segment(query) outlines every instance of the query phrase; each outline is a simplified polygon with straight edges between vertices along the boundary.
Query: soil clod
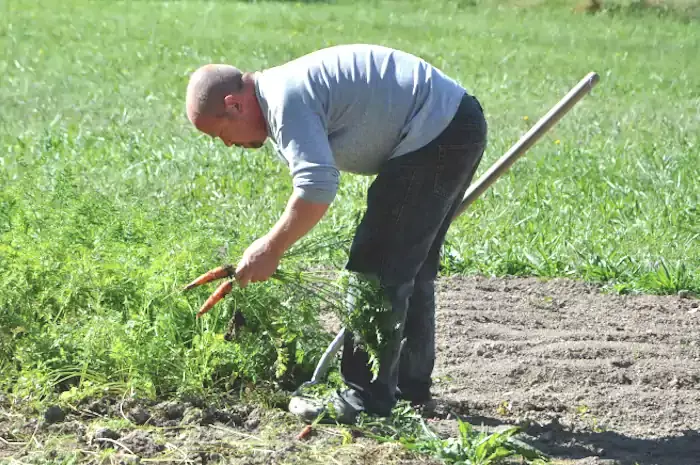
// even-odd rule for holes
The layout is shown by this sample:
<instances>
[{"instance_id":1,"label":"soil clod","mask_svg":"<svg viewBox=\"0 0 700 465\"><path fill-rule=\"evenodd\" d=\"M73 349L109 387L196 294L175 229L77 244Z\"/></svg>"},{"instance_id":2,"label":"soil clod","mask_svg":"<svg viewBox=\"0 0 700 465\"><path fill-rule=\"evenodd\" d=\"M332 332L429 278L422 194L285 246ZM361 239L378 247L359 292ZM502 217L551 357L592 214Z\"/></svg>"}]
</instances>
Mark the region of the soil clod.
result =
<instances>
[{"instance_id":1,"label":"soil clod","mask_svg":"<svg viewBox=\"0 0 700 465\"><path fill-rule=\"evenodd\" d=\"M164 446L156 443L148 432L140 430L134 430L121 438L117 441L127 447L130 451L136 454L147 457L155 455L159 452L163 451L165 448Z\"/></svg>"},{"instance_id":2,"label":"soil clod","mask_svg":"<svg viewBox=\"0 0 700 465\"><path fill-rule=\"evenodd\" d=\"M44 414L44 419L47 424L52 424L62 422L65 420L66 415L62 408L54 405L49 407Z\"/></svg>"},{"instance_id":3,"label":"soil clod","mask_svg":"<svg viewBox=\"0 0 700 465\"><path fill-rule=\"evenodd\" d=\"M114 445L112 441L115 441L119 439L120 435L116 432L108 428L103 427L96 430L93 436L93 443L98 445L98 447L103 448L114 448Z\"/></svg>"},{"instance_id":4,"label":"soil clod","mask_svg":"<svg viewBox=\"0 0 700 465\"><path fill-rule=\"evenodd\" d=\"M147 423L151 418L151 416L147 410L141 406L136 406L128 411L127 418L134 423L138 425L143 425Z\"/></svg>"}]
</instances>

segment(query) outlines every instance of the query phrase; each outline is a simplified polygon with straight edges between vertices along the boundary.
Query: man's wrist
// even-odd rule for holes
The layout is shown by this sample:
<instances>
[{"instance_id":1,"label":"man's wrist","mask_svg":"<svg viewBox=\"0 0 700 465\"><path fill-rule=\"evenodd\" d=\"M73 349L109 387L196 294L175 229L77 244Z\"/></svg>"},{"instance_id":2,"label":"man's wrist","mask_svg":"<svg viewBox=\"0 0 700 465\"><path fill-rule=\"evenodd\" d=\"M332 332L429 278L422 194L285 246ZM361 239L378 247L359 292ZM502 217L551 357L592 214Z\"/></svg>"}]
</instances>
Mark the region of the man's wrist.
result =
<instances>
[{"instance_id":1,"label":"man's wrist","mask_svg":"<svg viewBox=\"0 0 700 465\"><path fill-rule=\"evenodd\" d=\"M272 231L266 235L265 240L266 238L267 249L272 253L280 257L285 253L288 247L286 243L280 235L274 231Z\"/></svg>"}]
</instances>

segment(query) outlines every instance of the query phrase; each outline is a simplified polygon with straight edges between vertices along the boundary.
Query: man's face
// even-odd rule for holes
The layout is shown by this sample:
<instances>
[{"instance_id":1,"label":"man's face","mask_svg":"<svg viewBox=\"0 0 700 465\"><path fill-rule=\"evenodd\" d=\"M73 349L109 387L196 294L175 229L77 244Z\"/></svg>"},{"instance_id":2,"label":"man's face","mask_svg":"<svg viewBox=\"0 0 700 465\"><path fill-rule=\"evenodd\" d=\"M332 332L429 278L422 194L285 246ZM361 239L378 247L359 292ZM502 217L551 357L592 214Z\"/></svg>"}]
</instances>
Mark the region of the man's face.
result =
<instances>
[{"instance_id":1,"label":"man's face","mask_svg":"<svg viewBox=\"0 0 700 465\"><path fill-rule=\"evenodd\" d=\"M244 106L236 101L225 105L225 110L223 114L218 116L200 116L196 122L196 128L215 139L220 139L228 148L233 145L250 149L262 147L267 137L267 129L264 121L260 117L256 118L254 111L243 111L250 109L250 105Z\"/></svg>"},{"instance_id":2,"label":"man's face","mask_svg":"<svg viewBox=\"0 0 700 465\"><path fill-rule=\"evenodd\" d=\"M228 147L233 146L248 148L260 148L264 143L264 136L258 128L247 118L242 115L233 115L227 112L226 115L218 117L202 117L197 122L197 128L215 139L218 138Z\"/></svg>"}]
</instances>

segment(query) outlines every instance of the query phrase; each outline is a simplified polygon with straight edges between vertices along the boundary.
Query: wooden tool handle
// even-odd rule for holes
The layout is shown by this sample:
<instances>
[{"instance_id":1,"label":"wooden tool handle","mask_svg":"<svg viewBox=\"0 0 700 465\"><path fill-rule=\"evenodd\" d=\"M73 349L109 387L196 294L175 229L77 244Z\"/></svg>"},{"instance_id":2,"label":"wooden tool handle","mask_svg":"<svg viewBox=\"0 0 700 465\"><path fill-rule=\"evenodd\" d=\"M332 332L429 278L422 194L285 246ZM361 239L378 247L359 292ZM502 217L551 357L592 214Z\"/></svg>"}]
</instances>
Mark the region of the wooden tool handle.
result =
<instances>
[{"instance_id":1,"label":"wooden tool handle","mask_svg":"<svg viewBox=\"0 0 700 465\"><path fill-rule=\"evenodd\" d=\"M515 161L523 155L533 145L553 126L583 97L597 84L600 79L598 73L592 72L587 75L545 115L514 145L496 162L467 190L463 199L454 216L458 216L502 175L510 168Z\"/></svg>"}]
</instances>

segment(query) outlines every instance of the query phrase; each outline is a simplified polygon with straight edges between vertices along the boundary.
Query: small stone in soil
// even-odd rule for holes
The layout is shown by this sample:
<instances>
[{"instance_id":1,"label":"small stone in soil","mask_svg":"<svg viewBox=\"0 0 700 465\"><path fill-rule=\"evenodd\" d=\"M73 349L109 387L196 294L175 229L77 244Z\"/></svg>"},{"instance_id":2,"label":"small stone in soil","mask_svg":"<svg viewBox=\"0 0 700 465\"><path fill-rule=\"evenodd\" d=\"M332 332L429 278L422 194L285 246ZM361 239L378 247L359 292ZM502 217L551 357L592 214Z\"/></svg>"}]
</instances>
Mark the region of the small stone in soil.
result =
<instances>
[{"instance_id":1,"label":"small stone in soil","mask_svg":"<svg viewBox=\"0 0 700 465\"><path fill-rule=\"evenodd\" d=\"M141 454L149 456L153 455L164 450L166 448L162 445L158 444L157 445L147 432L139 430L135 430L120 438L120 442L123 444L136 454Z\"/></svg>"},{"instance_id":2,"label":"small stone in soil","mask_svg":"<svg viewBox=\"0 0 700 465\"><path fill-rule=\"evenodd\" d=\"M257 428L260 422L257 418L250 418L244 422L244 427L249 430L253 430Z\"/></svg>"},{"instance_id":3,"label":"small stone in soil","mask_svg":"<svg viewBox=\"0 0 700 465\"><path fill-rule=\"evenodd\" d=\"M118 433L108 428L100 428L93 434L93 442L98 443L100 448L107 448L114 447L114 444L110 441L103 440L106 439L116 440L120 437Z\"/></svg>"},{"instance_id":4,"label":"small stone in soil","mask_svg":"<svg viewBox=\"0 0 700 465\"><path fill-rule=\"evenodd\" d=\"M102 400L95 400L90 402L86 405L84 409L88 412L100 415L106 415L109 410L109 406L106 401Z\"/></svg>"},{"instance_id":5,"label":"small stone in soil","mask_svg":"<svg viewBox=\"0 0 700 465\"><path fill-rule=\"evenodd\" d=\"M127 416L133 422L138 425L142 425L148 422L151 417L149 413L143 408L138 405L130 410Z\"/></svg>"},{"instance_id":6,"label":"small stone in soil","mask_svg":"<svg viewBox=\"0 0 700 465\"><path fill-rule=\"evenodd\" d=\"M141 462L141 458L137 456L129 455L125 455L127 456L121 456L118 463L120 465L139 465Z\"/></svg>"},{"instance_id":7,"label":"small stone in soil","mask_svg":"<svg viewBox=\"0 0 700 465\"><path fill-rule=\"evenodd\" d=\"M171 403L165 406L165 414L168 420L180 420L183 416L185 411L185 407L183 404L175 403Z\"/></svg>"},{"instance_id":8,"label":"small stone in soil","mask_svg":"<svg viewBox=\"0 0 700 465\"><path fill-rule=\"evenodd\" d=\"M627 360L614 360L610 362L611 366L621 368L627 368L633 365L634 363L633 361Z\"/></svg>"},{"instance_id":9,"label":"small stone in soil","mask_svg":"<svg viewBox=\"0 0 700 465\"><path fill-rule=\"evenodd\" d=\"M202 410L196 407L192 407L185 410L181 423L189 425L198 424L202 421Z\"/></svg>"},{"instance_id":10,"label":"small stone in soil","mask_svg":"<svg viewBox=\"0 0 700 465\"><path fill-rule=\"evenodd\" d=\"M210 407L203 410L200 425L209 425L215 423L215 422L217 418L217 412L215 408Z\"/></svg>"},{"instance_id":11,"label":"small stone in soil","mask_svg":"<svg viewBox=\"0 0 700 465\"><path fill-rule=\"evenodd\" d=\"M50 424L61 422L65 420L65 412L58 406L53 405L49 407L44 414L44 418L47 423Z\"/></svg>"},{"instance_id":12,"label":"small stone in soil","mask_svg":"<svg viewBox=\"0 0 700 465\"><path fill-rule=\"evenodd\" d=\"M241 426L243 421L240 415L236 412L228 412L220 411L217 415L217 420L220 422L230 426Z\"/></svg>"},{"instance_id":13,"label":"small stone in soil","mask_svg":"<svg viewBox=\"0 0 700 465\"><path fill-rule=\"evenodd\" d=\"M249 414L244 424L245 428L249 430L253 430L259 426L261 420L262 414L258 408L254 408Z\"/></svg>"},{"instance_id":14,"label":"small stone in soil","mask_svg":"<svg viewBox=\"0 0 700 465\"><path fill-rule=\"evenodd\" d=\"M182 423L188 425L211 425L217 421L219 412L213 407L209 407L203 410L196 407L191 407L187 409L182 417Z\"/></svg>"}]
</instances>

